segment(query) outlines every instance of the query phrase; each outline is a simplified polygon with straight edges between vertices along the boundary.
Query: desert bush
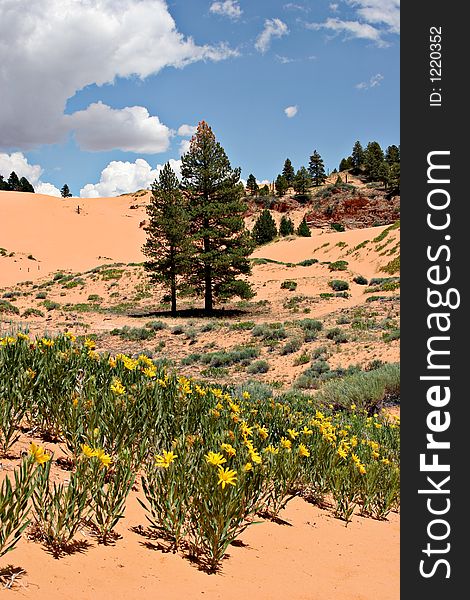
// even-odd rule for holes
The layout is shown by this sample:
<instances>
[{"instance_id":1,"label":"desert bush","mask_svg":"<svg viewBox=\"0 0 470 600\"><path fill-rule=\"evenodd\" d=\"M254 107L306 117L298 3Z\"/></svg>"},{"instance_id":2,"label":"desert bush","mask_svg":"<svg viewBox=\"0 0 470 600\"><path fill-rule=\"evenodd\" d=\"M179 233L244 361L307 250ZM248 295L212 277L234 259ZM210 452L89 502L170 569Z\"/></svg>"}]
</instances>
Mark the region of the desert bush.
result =
<instances>
[{"instance_id":1,"label":"desert bush","mask_svg":"<svg viewBox=\"0 0 470 600\"><path fill-rule=\"evenodd\" d=\"M286 344L281 348L280 353L283 356L297 352L301 348L302 344L302 340L298 338L293 338L286 342Z\"/></svg>"},{"instance_id":2,"label":"desert bush","mask_svg":"<svg viewBox=\"0 0 470 600\"><path fill-rule=\"evenodd\" d=\"M342 329L338 328L332 328L326 332L326 338L331 340L335 342L335 344L345 343L349 341L347 335Z\"/></svg>"},{"instance_id":3,"label":"desert bush","mask_svg":"<svg viewBox=\"0 0 470 600\"><path fill-rule=\"evenodd\" d=\"M383 333L382 335L382 339L386 342L390 342L394 340L399 340L400 338L400 329L392 329L391 331Z\"/></svg>"},{"instance_id":4,"label":"desert bush","mask_svg":"<svg viewBox=\"0 0 470 600\"><path fill-rule=\"evenodd\" d=\"M259 360L252 362L247 368L247 372L251 374L266 373L269 369L269 363L265 360Z\"/></svg>"},{"instance_id":5,"label":"desert bush","mask_svg":"<svg viewBox=\"0 0 470 600\"><path fill-rule=\"evenodd\" d=\"M0 314L2 313L19 314L20 310L15 305L8 301L3 299L0 299Z\"/></svg>"},{"instance_id":6,"label":"desert bush","mask_svg":"<svg viewBox=\"0 0 470 600\"><path fill-rule=\"evenodd\" d=\"M284 339L287 337L287 333L281 323L266 323L257 325L253 328L251 333L255 337L260 337L264 341L272 341Z\"/></svg>"},{"instance_id":7,"label":"desert bush","mask_svg":"<svg viewBox=\"0 0 470 600\"><path fill-rule=\"evenodd\" d=\"M125 326L122 329L116 328L110 331L110 334L114 336L118 336L122 339L133 341L141 341L154 338L155 336L155 330L150 328L144 327L140 328Z\"/></svg>"},{"instance_id":8,"label":"desert bush","mask_svg":"<svg viewBox=\"0 0 470 600\"><path fill-rule=\"evenodd\" d=\"M339 260L337 261L331 262L328 267L330 271L343 271L347 270L348 265L348 261L343 260Z\"/></svg>"},{"instance_id":9,"label":"desert bush","mask_svg":"<svg viewBox=\"0 0 470 600\"><path fill-rule=\"evenodd\" d=\"M353 278L353 280L354 282L359 285L366 285L368 284L368 280L364 277L362 275L358 275Z\"/></svg>"},{"instance_id":10,"label":"desert bush","mask_svg":"<svg viewBox=\"0 0 470 600\"><path fill-rule=\"evenodd\" d=\"M306 259L296 264L299 266L303 266L306 267L318 263L318 259L313 258L311 259Z\"/></svg>"},{"instance_id":11,"label":"desert bush","mask_svg":"<svg viewBox=\"0 0 470 600\"><path fill-rule=\"evenodd\" d=\"M349 289L349 283L343 280L332 280L328 282L328 285L336 292L344 291Z\"/></svg>"},{"instance_id":12,"label":"desert bush","mask_svg":"<svg viewBox=\"0 0 470 600\"><path fill-rule=\"evenodd\" d=\"M297 282L292 280L286 280L281 283L281 289L286 289L290 291L295 291L297 287Z\"/></svg>"},{"instance_id":13,"label":"desert bush","mask_svg":"<svg viewBox=\"0 0 470 600\"><path fill-rule=\"evenodd\" d=\"M22 315L23 318L27 318L32 316L37 317L44 317L44 313L40 310L32 307L26 308Z\"/></svg>"}]
</instances>

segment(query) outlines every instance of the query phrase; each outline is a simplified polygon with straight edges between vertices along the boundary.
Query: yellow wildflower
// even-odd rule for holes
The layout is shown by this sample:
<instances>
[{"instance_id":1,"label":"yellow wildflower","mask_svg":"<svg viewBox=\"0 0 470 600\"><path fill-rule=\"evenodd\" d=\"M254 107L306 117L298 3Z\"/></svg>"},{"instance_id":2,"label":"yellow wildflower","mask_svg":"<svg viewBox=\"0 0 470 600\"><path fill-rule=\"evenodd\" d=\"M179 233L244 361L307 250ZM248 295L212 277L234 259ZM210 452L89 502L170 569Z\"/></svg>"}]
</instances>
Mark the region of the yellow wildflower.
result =
<instances>
[{"instance_id":1,"label":"yellow wildflower","mask_svg":"<svg viewBox=\"0 0 470 600\"><path fill-rule=\"evenodd\" d=\"M296 430L292 429L289 429L287 430L289 434L292 439L295 439L299 434Z\"/></svg>"},{"instance_id":2,"label":"yellow wildflower","mask_svg":"<svg viewBox=\"0 0 470 600\"><path fill-rule=\"evenodd\" d=\"M347 449L343 446L339 446L337 450L337 453L340 457L345 459L347 456Z\"/></svg>"},{"instance_id":3,"label":"yellow wildflower","mask_svg":"<svg viewBox=\"0 0 470 600\"><path fill-rule=\"evenodd\" d=\"M267 438L268 436L268 431L266 427L262 426L259 426L258 425L257 430L260 436L263 440Z\"/></svg>"},{"instance_id":4,"label":"yellow wildflower","mask_svg":"<svg viewBox=\"0 0 470 600\"><path fill-rule=\"evenodd\" d=\"M230 444L226 443L224 443L221 445L221 449L226 452L228 456L232 457L236 455L236 451L234 447Z\"/></svg>"},{"instance_id":5,"label":"yellow wildflower","mask_svg":"<svg viewBox=\"0 0 470 600\"><path fill-rule=\"evenodd\" d=\"M47 462L51 459L51 456L45 452L44 448L38 446L33 442L31 441L29 453L33 456L36 463L41 465Z\"/></svg>"},{"instance_id":6,"label":"yellow wildflower","mask_svg":"<svg viewBox=\"0 0 470 600\"><path fill-rule=\"evenodd\" d=\"M302 434L307 435L309 436L313 434L313 431L306 426L305 425L302 431Z\"/></svg>"},{"instance_id":7,"label":"yellow wildflower","mask_svg":"<svg viewBox=\"0 0 470 600\"><path fill-rule=\"evenodd\" d=\"M67 330L64 334L64 336L68 338L72 343L76 341L76 336L72 333L68 331Z\"/></svg>"},{"instance_id":8,"label":"yellow wildflower","mask_svg":"<svg viewBox=\"0 0 470 600\"><path fill-rule=\"evenodd\" d=\"M34 379L36 375L36 372L30 368L28 368L26 372L28 376L30 379Z\"/></svg>"},{"instance_id":9,"label":"yellow wildflower","mask_svg":"<svg viewBox=\"0 0 470 600\"><path fill-rule=\"evenodd\" d=\"M253 468L253 466L251 462L249 462L244 465L243 470L244 472L248 472L252 470Z\"/></svg>"},{"instance_id":10,"label":"yellow wildflower","mask_svg":"<svg viewBox=\"0 0 470 600\"><path fill-rule=\"evenodd\" d=\"M354 410L352 411L356 410L357 407L356 404L352 403L354 404L351 404L350 408L352 409L350 410Z\"/></svg>"},{"instance_id":11,"label":"yellow wildflower","mask_svg":"<svg viewBox=\"0 0 470 600\"><path fill-rule=\"evenodd\" d=\"M357 463L357 467L360 474L365 474L366 472L365 466L361 463Z\"/></svg>"},{"instance_id":12,"label":"yellow wildflower","mask_svg":"<svg viewBox=\"0 0 470 600\"><path fill-rule=\"evenodd\" d=\"M27 341L29 341L29 336L21 332L17 333L17 338L20 339Z\"/></svg>"},{"instance_id":13,"label":"yellow wildflower","mask_svg":"<svg viewBox=\"0 0 470 600\"><path fill-rule=\"evenodd\" d=\"M87 337L84 342L84 346L88 349L90 350L94 350L96 346L96 345L95 341Z\"/></svg>"},{"instance_id":14,"label":"yellow wildflower","mask_svg":"<svg viewBox=\"0 0 470 600\"><path fill-rule=\"evenodd\" d=\"M110 357L108 361L108 363L111 368L115 368L117 363L117 361L113 358Z\"/></svg>"},{"instance_id":15,"label":"yellow wildflower","mask_svg":"<svg viewBox=\"0 0 470 600\"><path fill-rule=\"evenodd\" d=\"M227 469L220 467L218 471L219 480L218 481L218 485L220 484L223 490L227 484L235 486L236 480L237 480L236 471Z\"/></svg>"},{"instance_id":16,"label":"yellow wildflower","mask_svg":"<svg viewBox=\"0 0 470 600\"><path fill-rule=\"evenodd\" d=\"M252 434L253 427L249 427L247 423L244 421L242 421L242 423L240 425L241 434L244 436L251 436Z\"/></svg>"},{"instance_id":17,"label":"yellow wildflower","mask_svg":"<svg viewBox=\"0 0 470 600\"><path fill-rule=\"evenodd\" d=\"M207 461L207 463L215 466L219 466L226 462L226 459L219 453L215 453L211 451L210 450L206 456L205 454L205 457Z\"/></svg>"},{"instance_id":18,"label":"yellow wildflower","mask_svg":"<svg viewBox=\"0 0 470 600\"><path fill-rule=\"evenodd\" d=\"M266 452L270 453L274 455L279 453L279 448L274 447L271 443L270 445L269 445L265 448L265 452Z\"/></svg>"},{"instance_id":19,"label":"yellow wildflower","mask_svg":"<svg viewBox=\"0 0 470 600\"><path fill-rule=\"evenodd\" d=\"M223 394L222 390L219 388L211 388L210 390L216 398L222 398Z\"/></svg>"},{"instance_id":20,"label":"yellow wildflower","mask_svg":"<svg viewBox=\"0 0 470 600\"><path fill-rule=\"evenodd\" d=\"M40 341L42 345L48 347L52 347L54 344L54 340L46 338L42 338Z\"/></svg>"},{"instance_id":21,"label":"yellow wildflower","mask_svg":"<svg viewBox=\"0 0 470 600\"><path fill-rule=\"evenodd\" d=\"M110 455L106 454L103 449L96 449L95 452L96 452L95 456L99 459L101 463L104 467L108 468L111 462L111 459Z\"/></svg>"},{"instance_id":22,"label":"yellow wildflower","mask_svg":"<svg viewBox=\"0 0 470 600\"><path fill-rule=\"evenodd\" d=\"M168 452L164 450L162 455L157 455L155 458L157 466L163 468L169 468L169 467L174 461L178 456L173 452L172 451Z\"/></svg>"},{"instance_id":23,"label":"yellow wildflower","mask_svg":"<svg viewBox=\"0 0 470 600\"><path fill-rule=\"evenodd\" d=\"M112 383L110 387L111 391L118 395L121 395L125 393L125 388L122 384L120 380L117 378L115 378Z\"/></svg>"},{"instance_id":24,"label":"yellow wildflower","mask_svg":"<svg viewBox=\"0 0 470 600\"><path fill-rule=\"evenodd\" d=\"M298 452L301 457L309 457L310 455L310 453L308 449L303 443L299 444Z\"/></svg>"},{"instance_id":25,"label":"yellow wildflower","mask_svg":"<svg viewBox=\"0 0 470 600\"><path fill-rule=\"evenodd\" d=\"M255 450L251 450L250 453L250 458L252 462L256 464L260 464L262 463L262 459L259 453Z\"/></svg>"},{"instance_id":26,"label":"yellow wildflower","mask_svg":"<svg viewBox=\"0 0 470 600\"><path fill-rule=\"evenodd\" d=\"M249 400L251 397L249 392L248 391L244 391L242 395L242 396L245 400Z\"/></svg>"},{"instance_id":27,"label":"yellow wildflower","mask_svg":"<svg viewBox=\"0 0 470 600\"><path fill-rule=\"evenodd\" d=\"M286 438L282 436L281 441L281 446L286 449L290 450L292 446L292 442Z\"/></svg>"},{"instance_id":28,"label":"yellow wildflower","mask_svg":"<svg viewBox=\"0 0 470 600\"><path fill-rule=\"evenodd\" d=\"M232 412L233 411L235 413L239 413L240 411L240 407L239 405L232 402L229 402L229 406Z\"/></svg>"},{"instance_id":29,"label":"yellow wildflower","mask_svg":"<svg viewBox=\"0 0 470 600\"><path fill-rule=\"evenodd\" d=\"M384 464L388 465L390 464L390 460L386 458L382 458L381 461Z\"/></svg>"},{"instance_id":30,"label":"yellow wildflower","mask_svg":"<svg viewBox=\"0 0 470 600\"><path fill-rule=\"evenodd\" d=\"M89 446L85 444L83 444L82 447L82 451L84 455L88 458L94 457L98 454L96 454L96 450L94 450Z\"/></svg>"}]
</instances>

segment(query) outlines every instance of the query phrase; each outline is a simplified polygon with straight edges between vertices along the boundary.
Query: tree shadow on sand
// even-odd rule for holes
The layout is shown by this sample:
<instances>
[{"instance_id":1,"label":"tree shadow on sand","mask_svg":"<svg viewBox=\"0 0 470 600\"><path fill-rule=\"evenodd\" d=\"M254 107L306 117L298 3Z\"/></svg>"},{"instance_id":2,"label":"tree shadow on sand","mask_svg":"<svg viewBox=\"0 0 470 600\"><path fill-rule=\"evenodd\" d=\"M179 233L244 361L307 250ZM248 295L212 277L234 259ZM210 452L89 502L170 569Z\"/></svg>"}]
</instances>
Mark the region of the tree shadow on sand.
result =
<instances>
[{"instance_id":1,"label":"tree shadow on sand","mask_svg":"<svg viewBox=\"0 0 470 600\"><path fill-rule=\"evenodd\" d=\"M187 318L223 318L240 317L248 313L246 311L239 309L227 309L223 308L219 309L214 309L209 312L201 308L194 308L192 309L184 309L178 310L173 314L168 310L137 310L128 312L126 316L133 318L154 318L158 317Z\"/></svg>"}]
</instances>

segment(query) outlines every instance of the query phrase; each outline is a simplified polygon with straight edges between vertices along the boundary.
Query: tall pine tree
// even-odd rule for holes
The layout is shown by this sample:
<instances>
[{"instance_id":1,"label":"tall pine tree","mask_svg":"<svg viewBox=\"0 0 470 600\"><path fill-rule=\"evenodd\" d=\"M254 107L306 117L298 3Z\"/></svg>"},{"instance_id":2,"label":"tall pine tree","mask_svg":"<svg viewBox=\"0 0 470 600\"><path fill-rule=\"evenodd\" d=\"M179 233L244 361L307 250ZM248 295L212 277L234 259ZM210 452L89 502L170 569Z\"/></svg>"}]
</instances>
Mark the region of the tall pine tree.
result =
<instances>
[{"instance_id":1,"label":"tall pine tree","mask_svg":"<svg viewBox=\"0 0 470 600\"><path fill-rule=\"evenodd\" d=\"M368 177L370 181L380 181L381 166L384 160L384 154L378 142L373 141L368 143L365 151L364 160L367 177Z\"/></svg>"},{"instance_id":2,"label":"tall pine tree","mask_svg":"<svg viewBox=\"0 0 470 600\"><path fill-rule=\"evenodd\" d=\"M177 302L177 293L182 275L187 272L190 262L192 249L188 235L189 229L189 219L185 204L185 200L179 186L179 182L169 163L166 163L159 175L159 179L152 184L152 198L147 207L149 222L145 229L148 235L147 240L142 249L143 253L150 259L143 264L145 269L149 274L151 280L161 284L170 291L171 301L171 311L174 316L176 312Z\"/></svg>"},{"instance_id":3,"label":"tall pine tree","mask_svg":"<svg viewBox=\"0 0 470 600\"><path fill-rule=\"evenodd\" d=\"M183 177L182 188L188 197L189 227L189 235L192 248L192 258L190 268L186 274L187 281L197 293L204 293L204 304L206 312L212 312L215 298L248 295L252 293L249 284L236 279L238 275L247 275L252 273L248 257L254 247L251 238L245 227L243 217L246 207L241 198L239 182L240 168L233 169L225 152L207 123L202 120L190 142L190 149L182 158L181 172Z\"/></svg>"},{"instance_id":4,"label":"tall pine tree","mask_svg":"<svg viewBox=\"0 0 470 600\"><path fill-rule=\"evenodd\" d=\"M326 176L323 160L317 150L314 150L313 154L310 157L308 170L311 178L315 186L318 186L325 182Z\"/></svg>"},{"instance_id":5,"label":"tall pine tree","mask_svg":"<svg viewBox=\"0 0 470 600\"><path fill-rule=\"evenodd\" d=\"M265 244L273 240L277 235L277 229L276 224L273 217L268 209L264 209L261 213L254 225L252 233L252 236L257 245Z\"/></svg>"},{"instance_id":6,"label":"tall pine tree","mask_svg":"<svg viewBox=\"0 0 470 600\"><path fill-rule=\"evenodd\" d=\"M17 172L12 171L9 177L8 182L9 189L12 191L21 191L20 188L20 184L19 179L16 173Z\"/></svg>"},{"instance_id":7,"label":"tall pine tree","mask_svg":"<svg viewBox=\"0 0 470 600\"><path fill-rule=\"evenodd\" d=\"M255 194L259 191L259 187L255 177L253 174L250 174L247 179L247 183L246 186L251 195Z\"/></svg>"},{"instance_id":8,"label":"tall pine tree","mask_svg":"<svg viewBox=\"0 0 470 600\"><path fill-rule=\"evenodd\" d=\"M275 182L275 187L276 191L280 197L284 196L289 188L289 184L286 179L284 175L278 175Z\"/></svg>"},{"instance_id":9,"label":"tall pine tree","mask_svg":"<svg viewBox=\"0 0 470 600\"><path fill-rule=\"evenodd\" d=\"M309 172L305 166L300 167L295 176L293 186L296 193L302 196L306 195L312 184L312 181Z\"/></svg>"},{"instance_id":10,"label":"tall pine tree","mask_svg":"<svg viewBox=\"0 0 470 600\"><path fill-rule=\"evenodd\" d=\"M70 192L70 190L67 184L64 184L60 191L61 192L61 196L64 198L72 197L72 195Z\"/></svg>"},{"instance_id":11,"label":"tall pine tree","mask_svg":"<svg viewBox=\"0 0 470 600\"><path fill-rule=\"evenodd\" d=\"M364 162L364 151L362 146L359 140L355 142L353 147L351 156L352 162L352 167L357 174L359 172Z\"/></svg>"},{"instance_id":12,"label":"tall pine tree","mask_svg":"<svg viewBox=\"0 0 470 600\"><path fill-rule=\"evenodd\" d=\"M293 186L295 175L295 171L293 166L289 158L288 157L285 161L283 169L282 174L286 180L289 186Z\"/></svg>"},{"instance_id":13,"label":"tall pine tree","mask_svg":"<svg viewBox=\"0 0 470 600\"><path fill-rule=\"evenodd\" d=\"M294 225L292 220L288 217L284 215L283 215L281 219L279 229L279 233L281 236L285 236L292 235L294 232Z\"/></svg>"},{"instance_id":14,"label":"tall pine tree","mask_svg":"<svg viewBox=\"0 0 470 600\"><path fill-rule=\"evenodd\" d=\"M34 193L35 192L34 188L29 181L25 177L21 177L19 181L19 191L26 192Z\"/></svg>"}]
</instances>

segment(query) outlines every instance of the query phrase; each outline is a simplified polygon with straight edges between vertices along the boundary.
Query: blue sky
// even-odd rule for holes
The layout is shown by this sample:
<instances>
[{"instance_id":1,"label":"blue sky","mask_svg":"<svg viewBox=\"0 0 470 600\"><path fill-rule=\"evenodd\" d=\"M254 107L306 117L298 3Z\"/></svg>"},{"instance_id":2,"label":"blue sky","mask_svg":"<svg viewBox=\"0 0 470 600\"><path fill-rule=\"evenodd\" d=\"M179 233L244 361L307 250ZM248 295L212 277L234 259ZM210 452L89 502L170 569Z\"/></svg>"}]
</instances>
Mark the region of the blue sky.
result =
<instances>
[{"instance_id":1,"label":"blue sky","mask_svg":"<svg viewBox=\"0 0 470 600\"><path fill-rule=\"evenodd\" d=\"M290 157L296 169L306 164L314 149L319 151L329 171L338 166L340 159L350 154L354 142L376 140L384 147L399 143L399 0L318 0L287 2L280 0L168 0L37 0L33 11L29 0L1 0L0 11L4 41L0 40L0 56L5 67L0 72L0 88L5 91L0 113L0 173L7 177L12 169L29 178L38 191L54 194L66 182L75 196L110 196L148 186L168 159L177 171L193 127L202 119L208 121L234 166L241 166L244 180L251 172L260 180L273 180L282 169L285 158Z\"/></svg>"}]
</instances>

